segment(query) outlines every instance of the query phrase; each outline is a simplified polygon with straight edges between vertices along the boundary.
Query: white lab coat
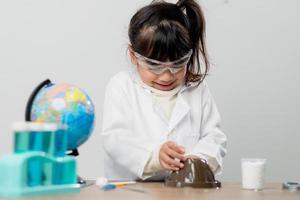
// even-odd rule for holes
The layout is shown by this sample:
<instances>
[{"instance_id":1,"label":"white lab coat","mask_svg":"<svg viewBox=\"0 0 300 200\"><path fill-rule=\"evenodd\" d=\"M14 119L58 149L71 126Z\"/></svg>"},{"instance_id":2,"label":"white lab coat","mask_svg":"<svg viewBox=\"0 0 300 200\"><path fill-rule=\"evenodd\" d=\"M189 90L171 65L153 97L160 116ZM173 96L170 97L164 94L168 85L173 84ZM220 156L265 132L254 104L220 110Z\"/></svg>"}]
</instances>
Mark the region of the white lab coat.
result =
<instances>
[{"instance_id":1,"label":"white lab coat","mask_svg":"<svg viewBox=\"0 0 300 200\"><path fill-rule=\"evenodd\" d=\"M118 73L109 82L106 88L104 107L102 133L103 145L105 154L104 163L105 176L110 179L117 180L135 180L148 178L143 175L144 168L151 155L151 152L165 142L171 140L185 147L188 154L201 155L206 155L214 159L219 165L216 173L220 173L222 166L222 160L226 153L226 137L220 129L220 116L214 101L205 82L202 83L197 87L193 84L183 87L178 94L177 100L172 113L170 120L165 117L161 108L152 99L151 92L141 86L138 82L138 75L136 70L127 70ZM152 175L158 179L162 179L166 171Z\"/></svg>"}]
</instances>

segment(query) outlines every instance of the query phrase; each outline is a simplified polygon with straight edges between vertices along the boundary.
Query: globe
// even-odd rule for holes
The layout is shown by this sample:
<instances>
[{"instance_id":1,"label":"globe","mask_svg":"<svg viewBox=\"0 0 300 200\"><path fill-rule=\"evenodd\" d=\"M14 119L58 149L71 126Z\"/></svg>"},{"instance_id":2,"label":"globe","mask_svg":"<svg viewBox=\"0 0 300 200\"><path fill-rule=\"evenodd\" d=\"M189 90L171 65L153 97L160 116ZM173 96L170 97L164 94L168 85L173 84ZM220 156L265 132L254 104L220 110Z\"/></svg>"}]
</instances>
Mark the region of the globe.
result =
<instances>
[{"instance_id":1,"label":"globe","mask_svg":"<svg viewBox=\"0 0 300 200\"><path fill-rule=\"evenodd\" d=\"M87 140L90 136L92 132L94 125L95 114L94 111L94 106L91 100L87 94L81 89L72 85L68 84L54 84L50 82L39 89L37 93L34 96L32 103L30 107L30 120L37 122L53 122L65 126L68 136L68 150L72 150L76 149Z\"/></svg>"}]
</instances>

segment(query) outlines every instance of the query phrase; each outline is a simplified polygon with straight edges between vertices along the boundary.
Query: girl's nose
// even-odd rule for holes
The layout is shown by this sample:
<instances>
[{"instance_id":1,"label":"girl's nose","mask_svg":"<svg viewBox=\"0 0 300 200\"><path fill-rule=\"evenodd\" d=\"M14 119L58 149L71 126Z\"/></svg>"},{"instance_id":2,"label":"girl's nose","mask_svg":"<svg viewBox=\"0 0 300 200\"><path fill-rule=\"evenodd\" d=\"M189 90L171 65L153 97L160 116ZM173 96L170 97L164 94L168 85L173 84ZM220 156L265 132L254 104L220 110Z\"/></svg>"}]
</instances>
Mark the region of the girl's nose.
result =
<instances>
[{"instance_id":1,"label":"girl's nose","mask_svg":"<svg viewBox=\"0 0 300 200\"><path fill-rule=\"evenodd\" d=\"M166 82L168 82L174 79L174 75L171 73L169 69L166 70L160 75L158 79L161 81Z\"/></svg>"}]
</instances>

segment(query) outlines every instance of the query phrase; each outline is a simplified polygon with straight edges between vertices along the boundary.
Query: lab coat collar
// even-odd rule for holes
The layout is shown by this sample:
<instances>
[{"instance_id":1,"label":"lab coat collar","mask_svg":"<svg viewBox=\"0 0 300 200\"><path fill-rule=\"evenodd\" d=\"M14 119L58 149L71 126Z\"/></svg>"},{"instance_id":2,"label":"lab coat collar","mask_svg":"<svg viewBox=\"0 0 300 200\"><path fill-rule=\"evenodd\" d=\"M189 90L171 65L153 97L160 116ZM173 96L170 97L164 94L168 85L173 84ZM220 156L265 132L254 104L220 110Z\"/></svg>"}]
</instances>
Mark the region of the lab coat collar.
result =
<instances>
[{"instance_id":1,"label":"lab coat collar","mask_svg":"<svg viewBox=\"0 0 300 200\"><path fill-rule=\"evenodd\" d=\"M184 85L180 90L178 93L177 100L172 113L171 117L169 121L162 115L158 108L155 104L153 104L153 108L154 110L167 125L170 133L190 111L190 107L184 98L183 93L184 91L188 89L196 86L198 84L192 83L187 84L189 85ZM139 74L138 74L137 70L132 70L132 79L134 83L141 85L139 82L140 80ZM151 91L147 88L143 87L143 88L147 93L151 94Z\"/></svg>"}]
</instances>

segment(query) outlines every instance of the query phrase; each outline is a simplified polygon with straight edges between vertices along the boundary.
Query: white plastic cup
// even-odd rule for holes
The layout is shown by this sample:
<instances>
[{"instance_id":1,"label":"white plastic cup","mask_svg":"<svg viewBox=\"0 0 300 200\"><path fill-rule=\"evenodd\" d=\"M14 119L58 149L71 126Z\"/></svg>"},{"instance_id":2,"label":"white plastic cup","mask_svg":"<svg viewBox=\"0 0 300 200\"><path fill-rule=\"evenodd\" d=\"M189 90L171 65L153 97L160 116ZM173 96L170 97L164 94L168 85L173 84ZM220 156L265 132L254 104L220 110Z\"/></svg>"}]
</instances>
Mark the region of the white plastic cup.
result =
<instances>
[{"instance_id":1,"label":"white plastic cup","mask_svg":"<svg viewBox=\"0 0 300 200\"><path fill-rule=\"evenodd\" d=\"M266 159L256 159L252 158L252 159L247 158L243 158L242 160L241 158L242 183L242 187L245 189L251 189L256 191L261 190L262 190L264 186Z\"/></svg>"}]
</instances>

